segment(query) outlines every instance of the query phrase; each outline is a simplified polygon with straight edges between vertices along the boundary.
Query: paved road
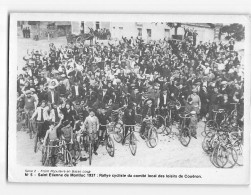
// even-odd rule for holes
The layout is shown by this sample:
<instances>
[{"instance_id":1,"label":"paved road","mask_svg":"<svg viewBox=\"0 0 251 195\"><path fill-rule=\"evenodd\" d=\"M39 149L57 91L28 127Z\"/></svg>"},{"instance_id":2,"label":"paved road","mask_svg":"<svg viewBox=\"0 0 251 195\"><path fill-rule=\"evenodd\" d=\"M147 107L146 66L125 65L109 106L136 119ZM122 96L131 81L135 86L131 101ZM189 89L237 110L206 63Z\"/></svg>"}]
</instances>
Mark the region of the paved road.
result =
<instances>
[{"instance_id":1,"label":"paved road","mask_svg":"<svg viewBox=\"0 0 251 195\"><path fill-rule=\"evenodd\" d=\"M192 138L190 143L188 147L183 147L176 136L167 136L159 135L159 140L158 145L154 148L148 148L145 142L140 138L138 133L136 133L137 141L137 151L136 156L131 155L128 145L123 146L120 144L115 142L115 157L110 157L107 152L104 146L100 146L98 150L98 155L93 157L93 161L92 166L113 166L146 167L186 167L190 168L207 167L214 167L210 162L209 158L203 151L201 145L203 138L200 133L203 131L204 123L200 122L198 130L198 140ZM33 139L30 139L28 133L21 131L17 131L17 160L19 164L27 166L41 166L41 152L35 153L33 151ZM77 166L89 166L87 161L82 162L78 162ZM174 126L174 131L178 132Z\"/></svg>"}]
</instances>

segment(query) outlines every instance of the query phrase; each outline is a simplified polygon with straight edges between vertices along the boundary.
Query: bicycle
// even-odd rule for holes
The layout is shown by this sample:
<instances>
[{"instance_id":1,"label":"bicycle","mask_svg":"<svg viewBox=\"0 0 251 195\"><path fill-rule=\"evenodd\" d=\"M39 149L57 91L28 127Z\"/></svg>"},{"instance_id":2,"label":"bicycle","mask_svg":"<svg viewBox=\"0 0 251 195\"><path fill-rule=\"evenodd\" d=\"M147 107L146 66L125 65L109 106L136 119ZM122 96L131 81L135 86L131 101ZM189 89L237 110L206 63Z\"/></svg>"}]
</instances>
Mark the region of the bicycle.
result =
<instances>
[{"instance_id":1,"label":"bicycle","mask_svg":"<svg viewBox=\"0 0 251 195\"><path fill-rule=\"evenodd\" d=\"M213 120L208 120L205 124L204 129L204 133L206 134L214 130L218 130L219 129L219 125L217 121L218 120L217 117L218 114L224 113L224 110L222 109L218 109L220 110L212 110L212 111L214 114Z\"/></svg>"},{"instance_id":2,"label":"bicycle","mask_svg":"<svg viewBox=\"0 0 251 195\"><path fill-rule=\"evenodd\" d=\"M132 155L135 156L137 148L137 140L135 135L134 132L135 125L123 125L123 129L122 132L117 132L115 141L119 143L123 143L121 144L124 145L126 144L126 140L130 141L129 142L128 144ZM125 131L126 126L127 127L129 128L129 133L126 135L124 135Z\"/></svg>"},{"instance_id":3,"label":"bicycle","mask_svg":"<svg viewBox=\"0 0 251 195\"><path fill-rule=\"evenodd\" d=\"M179 128L179 135L178 133L179 140L183 146L187 147L189 144L191 140L191 131L188 125L187 124L187 120L190 119L190 114L186 114L186 112L183 117L180 113L179 116L180 117L182 121L181 124L180 123L178 130Z\"/></svg>"},{"instance_id":4,"label":"bicycle","mask_svg":"<svg viewBox=\"0 0 251 195\"><path fill-rule=\"evenodd\" d=\"M100 127L105 127L104 141L102 140L99 141L104 144L108 153L111 157L114 157L115 149L114 141L113 140L111 136L111 133L114 131L109 131L108 133L109 128L109 124L107 125L100 125Z\"/></svg>"},{"instance_id":5,"label":"bicycle","mask_svg":"<svg viewBox=\"0 0 251 195\"><path fill-rule=\"evenodd\" d=\"M71 144L69 143L65 143L67 142L63 139L59 140L55 140L56 142L56 144L51 146L50 143L44 148L42 150L42 165L47 166L52 166L54 163L55 167L61 160L64 164L64 165L73 166L73 162L71 153L70 152L67 147L68 144ZM52 149L55 148L53 152L54 154L55 161L56 162L52 163ZM52 144L54 143L52 142L51 142Z\"/></svg>"},{"instance_id":6,"label":"bicycle","mask_svg":"<svg viewBox=\"0 0 251 195\"><path fill-rule=\"evenodd\" d=\"M157 129L154 124L155 121L156 123L156 119L152 119L151 117L148 118L143 120L146 122L146 131L147 131L144 136L145 138L146 145L150 148L153 148L157 146L158 140L158 136Z\"/></svg>"},{"instance_id":7,"label":"bicycle","mask_svg":"<svg viewBox=\"0 0 251 195\"><path fill-rule=\"evenodd\" d=\"M38 150L42 150L41 149L42 144L39 137L38 138L39 134L38 136L38 130L37 128L34 138L35 136L34 143L34 151L36 154ZM41 122L37 121L36 124L37 127L40 122L41 126L44 122Z\"/></svg>"},{"instance_id":8,"label":"bicycle","mask_svg":"<svg viewBox=\"0 0 251 195\"><path fill-rule=\"evenodd\" d=\"M28 132L30 136L30 140L31 139L33 138L33 134L35 134L34 126L33 121L34 120L30 120L32 116L33 115L29 112L27 113L26 114L26 119L28 123Z\"/></svg>"},{"instance_id":9,"label":"bicycle","mask_svg":"<svg viewBox=\"0 0 251 195\"><path fill-rule=\"evenodd\" d=\"M83 133L83 146L87 153L88 153L89 157L89 164L90 166L92 162L92 158L94 150L95 139L97 138L97 134L92 132L92 133L86 131L84 132Z\"/></svg>"}]
</instances>

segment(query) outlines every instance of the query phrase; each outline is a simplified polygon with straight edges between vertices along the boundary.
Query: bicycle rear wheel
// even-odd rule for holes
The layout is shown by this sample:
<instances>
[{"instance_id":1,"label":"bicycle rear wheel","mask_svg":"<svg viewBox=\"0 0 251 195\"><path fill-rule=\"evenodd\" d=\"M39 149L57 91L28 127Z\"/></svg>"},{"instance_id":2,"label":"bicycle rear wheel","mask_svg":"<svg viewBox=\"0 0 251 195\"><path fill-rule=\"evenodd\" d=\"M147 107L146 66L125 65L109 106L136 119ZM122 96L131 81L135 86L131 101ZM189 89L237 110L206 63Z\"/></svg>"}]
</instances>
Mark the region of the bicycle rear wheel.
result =
<instances>
[{"instance_id":1,"label":"bicycle rear wheel","mask_svg":"<svg viewBox=\"0 0 251 195\"><path fill-rule=\"evenodd\" d=\"M155 127L153 127L149 129L148 134L147 141L150 147L153 148L157 146L158 140L158 135Z\"/></svg>"},{"instance_id":2,"label":"bicycle rear wheel","mask_svg":"<svg viewBox=\"0 0 251 195\"><path fill-rule=\"evenodd\" d=\"M114 134L113 136L114 140L118 143L122 143L121 142L123 138L123 128L121 127L114 127L117 129Z\"/></svg>"},{"instance_id":3,"label":"bicycle rear wheel","mask_svg":"<svg viewBox=\"0 0 251 195\"><path fill-rule=\"evenodd\" d=\"M67 150L66 151L66 157L65 155L66 159L65 158L66 165L71 166L73 166L73 162L71 153Z\"/></svg>"},{"instance_id":4,"label":"bicycle rear wheel","mask_svg":"<svg viewBox=\"0 0 251 195\"><path fill-rule=\"evenodd\" d=\"M34 152L37 153L38 149L38 141L39 141L38 137L38 133L35 134L34 145Z\"/></svg>"},{"instance_id":5,"label":"bicycle rear wheel","mask_svg":"<svg viewBox=\"0 0 251 195\"><path fill-rule=\"evenodd\" d=\"M89 165L91 165L92 161L92 143L90 143L89 146L88 150L89 156Z\"/></svg>"},{"instance_id":6,"label":"bicycle rear wheel","mask_svg":"<svg viewBox=\"0 0 251 195\"><path fill-rule=\"evenodd\" d=\"M190 130L188 127L185 127L180 130L181 131L180 134L179 139L182 145L186 147L189 145L191 139Z\"/></svg>"},{"instance_id":7,"label":"bicycle rear wheel","mask_svg":"<svg viewBox=\"0 0 251 195\"><path fill-rule=\"evenodd\" d=\"M205 153L209 154L213 152L212 142L213 138L213 136L205 136L202 143L202 148Z\"/></svg>"},{"instance_id":8,"label":"bicycle rear wheel","mask_svg":"<svg viewBox=\"0 0 251 195\"><path fill-rule=\"evenodd\" d=\"M165 125L165 121L163 117L161 115L157 115L156 117L156 121L157 133L160 134L164 132Z\"/></svg>"},{"instance_id":9,"label":"bicycle rear wheel","mask_svg":"<svg viewBox=\"0 0 251 195\"><path fill-rule=\"evenodd\" d=\"M238 159L238 155L236 151L233 147L228 147L227 149L229 153L229 156L227 164L223 167L227 168L233 168L237 163Z\"/></svg>"},{"instance_id":10,"label":"bicycle rear wheel","mask_svg":"<svg viewBox=\"0 0 251 195\"><path fill-rule=\"evenodd\" d=\"M222 145L219 145L216 151L215 157L216 157L215 159L217 164L219 167L220 168L224 168L227 163L228 163L229 159L229 154L230 154L226 147Z\"/></svg>"},{"instance_id":11,"label":"bicycle rear wheel","mask_svg":"<svg viewBox=\"0 0 251 195\"><path fill-rule=\"evenodd\" d=\"M235 163L239 166L243 166L243 157L242 153L243 155L243 150L242 146L241 141L238 140L234 142L233 147L237 153L238 157L237 163Z\"/></svg>"},{"instance_id":12,"label":"bicycle rear wheel","mask_svg":"<svg viewBox=\"0 0 251 195\"><path fill-rule=\"evenodd\" d=\"M135 135L133 134L135 133L131 133L130 136L129 147L132 155L135 156L137 148L137 144Z\"/></svg>"},{"instance_id":13,"label":"bicycle rear wheel","mask_svg":"<svg viewBox=\"0 0 251 195\"><path fill-rule=\"evenodd\" d=\"M214 149L213 150L213 151L210 156L210 162L217 168L219 168L219 166L216 161L217 152L219 145L216 145Z\"/></svg>"},{"instance_id":14,"label":"bicycle rear wheel","mask_svg":"<svg viewBox=\"0 0 251 195\"><path fill-rule=\"evenodd\" d=\"M106 149L108 153L111 157L114 157L115 149L114 143L111 137L112 136L107 136L106 145Z\"/></svg>"}]
</instances>

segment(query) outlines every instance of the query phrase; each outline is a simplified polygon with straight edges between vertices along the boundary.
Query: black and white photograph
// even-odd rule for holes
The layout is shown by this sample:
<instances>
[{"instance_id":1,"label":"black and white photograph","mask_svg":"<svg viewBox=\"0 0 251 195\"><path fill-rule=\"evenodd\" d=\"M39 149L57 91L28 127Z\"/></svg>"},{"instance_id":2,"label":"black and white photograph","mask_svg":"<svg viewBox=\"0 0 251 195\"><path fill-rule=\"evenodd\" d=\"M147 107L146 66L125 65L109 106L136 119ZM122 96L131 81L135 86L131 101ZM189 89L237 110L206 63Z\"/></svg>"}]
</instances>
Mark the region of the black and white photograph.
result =
<instances>
[{"instance_id":1,"label":"black and white photograph","mask_svg":"<svg viewBox=\"0 0 251 195\"><path fill-rule=\"evenodd\" d=\"M33 174L38 182L40 178L50 176L45 170L57 170L57 174L64 170L76 170L75 178L63 178L63 180L72 179L77 183L76 177L85 177L83 171L87 171L93 182L107 178L109 183L115 179L119 182L134 181L141 183L158 182L158 177L177 178L172 180L159 181L159 183L215 183L216 174L237 175L234 180L216 175L219 183L237 182L244 183L249 176L249 133L246 127L249 111L245 107L245 101L249 99L250 87L246 76L250 70L247 66L247 34L249 30L245 18L234 16L208 16L164 15L125 15L73 14L12 14L10 26L10 70L9 141L9 174L14 181L23 181ZM115 171L114 177L101 172L107 169ZM17 168L21 172L15 180L13 174ZM183 177L178 181L179 175L177 170L181 170ZM129 181L128 174L132 174L133 178ZM94 174L95 169L101 171ZM61 178L55 178L58 183ZM210 178L206 178L207 173Z\"/></svg>"}]
</instances>

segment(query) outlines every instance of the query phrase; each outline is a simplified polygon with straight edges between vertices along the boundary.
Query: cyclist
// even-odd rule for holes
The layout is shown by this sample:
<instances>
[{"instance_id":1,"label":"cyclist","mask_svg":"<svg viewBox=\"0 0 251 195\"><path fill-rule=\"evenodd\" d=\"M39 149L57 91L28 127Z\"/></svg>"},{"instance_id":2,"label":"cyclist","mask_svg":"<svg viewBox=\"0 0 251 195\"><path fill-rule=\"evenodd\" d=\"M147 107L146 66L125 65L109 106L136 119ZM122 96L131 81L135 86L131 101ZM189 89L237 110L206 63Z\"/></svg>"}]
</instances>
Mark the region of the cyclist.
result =
<instances>
[{"instance_id":1,"label":"cyclist","mask_svg":"<svg viewBox=\"0 0 251 195\"><path fill-rule=\"evenodd\" d=\"M56 166L56 148L53 146L58 146L59 143L58 130L62 122L63 116L60 120L59 124L56 127L54 122L50 122L49 129L50 130L47 130L44 140L43 145L45 148L47 144L52 147L50 153L51 151L50 157L51 155L51 160L52 166ZM48 138L48 142L47 140Z\"/></svg>"},{"instance_id":2,"label":"cyclist","mask_svg":"<svg viewBox=\"0 0 251 195\"><path fill-rule=\"evenodd\" d=\"M25 126L27 129L28 125L28 121L29 121L28 115L29 116L31 117L33 113L37 106L37 102L38 103L36 99L31 95L31 92L32 91L28 90L24 93L27 94L22 97L24 97L23 101L24 99L24 110L26 114Z\"/></svg>"},{"instance_id":3,"label":"cyclist","mask_svg":"<svg viewBox=\"0 0 251 195\"><path fill-rule=\"evenodd\" d=\"M142 124L140 131L140 137L143 139L145 139L145 129L147 125L146 122L147 119L152 118L153 118L155 114L153 102L151 99L148 99L146 102L146 104L143 109L142 116L143 121Z\"/></svg>"},{"instance_id":4,"label":"cyclist","mask_svg":"<svg viewBox=\"0 0 251 195\"><path fill-rule=\"evenodd\" d=\"M93 136L92 138L94 139L94 154L97 155L98 155L97 151L98 147L98 135L97 135L99 127L99 121L97 117L96 118L95 114L93 110L91 110L88 117L85 119L84 124L84 128L85 126L87 130L90 134L91 132Z\"/></svg>"},{"instance_id":5,"label":"cyclist","mask_svg":"<svg viewBox=\"0 0 251 195\"><path fill-rule=\"evenodd\" d=\"M47 106L46 105L46 101L43 100L41 103L42 104L38 107L37 108L33 114L30 120L33 120L36 116L37 126L37 132L39 140L40 140L45 136L46 132L47 129L48 131L49 123L48 125L49 121L50 117L49 118L48 111L49 107Z\"/></svg>"},{"instance_id":6,"label":"cyclist","mask_svg":"<svg viewBox=\"0 0 251 195\"><path fill-rule=\"evenodd\" d=\"M135 113L134 106L131 102L126 109L124 115L124 124L126 125L125 127L124 136L123 136L124 138L122 142L122 144L124 144L126 139L126 138L129 128L127 125L135 125L136 124L135 117ZM131 130L134 131L134 126L133 126Z\"/></svg>"},{"instance_id":7,"label":"cyclist","mask_svg":"<svg viewBox=\"0 0 251 195\"><path fill-rule=\"evenodd\" d=\"M76 158L75 160L75 155L74 144L77 144L74 142L73 135L73 129L71 125L71 121L67 120L66 119L63 123L63 127L62 127L60 132L61 136L61 138L65 140L67 146L67 150L71 153L73 161L73 164L77 162L75 162Z\"/></svg>"}]
</instances>

